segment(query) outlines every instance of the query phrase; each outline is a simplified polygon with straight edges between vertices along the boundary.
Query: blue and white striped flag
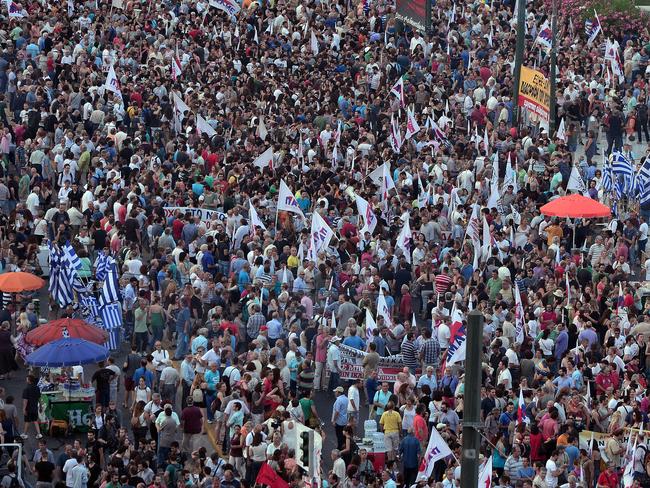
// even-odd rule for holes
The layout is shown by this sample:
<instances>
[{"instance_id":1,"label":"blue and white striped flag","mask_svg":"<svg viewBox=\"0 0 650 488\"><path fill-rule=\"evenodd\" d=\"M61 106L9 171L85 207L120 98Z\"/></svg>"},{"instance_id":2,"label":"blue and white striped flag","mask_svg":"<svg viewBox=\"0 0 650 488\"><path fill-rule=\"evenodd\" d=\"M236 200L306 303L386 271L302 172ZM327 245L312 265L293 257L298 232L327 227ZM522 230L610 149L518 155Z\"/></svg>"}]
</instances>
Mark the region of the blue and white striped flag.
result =
<instances>
[{"instance_id":1,"label":"blue and white striped flag","mask_svg":"<svg viewBox=\"0 0 650 488\"><path fill-rule=\"evenodd\" d=\"M103 283L99 300L100 305L104 306L105 305L120 301L122 297L121 296L117 267L114 259L112 264L109 268Z\"/></svg>"},{"instance_id":2,"label":"blue and white striped flag","mask_svg":"<svg viewBox=\"0 0 650 488\"><path fill-rule=\"evenodd\" d=\"M78 271L82 267L82 263L75 250L68 240L63 247L63 253L71 269Z\"/></svg>"},{"instance_id":3,"label":"blue and white striped flag","mask_svg":"<svg viewBox=\"0 0 650 488\"><path fill-rule=\"evenodd\" d=\"M48 242L49 252L50 275L49 280L48 290L54 301L61 307L65 307L74 301L73 283L67 266L67 261L61 252L54 246Z\"/></svg>"},{"instance_id":4,"label":"blue and white striped flag","mask_svg":"<svg viewBox=\"0 0 650 488\"><path fill-rule=\"evenodd\" d=\"M633 165L631 161L625 157L622 153L618 152L613 152L610 156L611 167L613 174L617 176L622 175L626 179L631 179L634 172Z\"/></svg>"},{"instance_id":5,"label":"blue and white striped flag","mask_svg":"<svg viewBox=\"0 0 650 488\"><path fill-rule=\"evenodd\" d=\"M605 161L603 167L602 178L602 182L601 182L603 190L607 193L611 192L613 188L613 181L611 169L611 166L608 161Z\"/></svg>"},{"instance_id":6,"label":"blue and white striped flag","mask_svg":"<svg viewBox=\"0 0 650 488\"><path fill-rule=\"evenodd\" d=\"M647 205L650 201L650 183L649 185L647 181L645 185L642 189L639 195L639 201L640 205Z\"/></svg>"},{"instance_id":7,"label":"blue and white striped flag","mask_svg":"<svg viewBox=\"0 0 650 488\"><path fill-rule=\"evenodd\" d=\"M83 317L86 322L93 324L98 325L98 322L101 318L99 310L99 305L97 300L94 296L87 294L80 295L81 311Z\"/></svg>"},{"instance_id":8,"label":"blue and white striped flag","mask_svg":"<svg viewBox=\"0 0 650 488\"><path fill-rule=\"evenodd\" d=\"M115 264L115 261L113 257L109 255L105 255L102 251L98 256L95 262L96 274L95 273L97 281L103 281L105 280L111 265Z\"/></svg>"},{"instance_id":9,"label":"blue and white striped flag","mask_svg":"<svg viewBox=\"0 0 650 488\"><path fill-rule=\"evenodd\" d=\"M122 327L122 309L120 303L113 303L99 307L102 320L103 328L109 330Z\"/></svg>"},{"instance_id":10,"label":"blue and white striped flag","mask_svg":"<svg viewBox=\"0 0 650 488\"><path fill-rule=\"evenodd\" d=\"M623 182L619 179L617 179L615 184L615 188L616 200L620 200L622 197L625 191Z\"/></svg>"}]
</instances>

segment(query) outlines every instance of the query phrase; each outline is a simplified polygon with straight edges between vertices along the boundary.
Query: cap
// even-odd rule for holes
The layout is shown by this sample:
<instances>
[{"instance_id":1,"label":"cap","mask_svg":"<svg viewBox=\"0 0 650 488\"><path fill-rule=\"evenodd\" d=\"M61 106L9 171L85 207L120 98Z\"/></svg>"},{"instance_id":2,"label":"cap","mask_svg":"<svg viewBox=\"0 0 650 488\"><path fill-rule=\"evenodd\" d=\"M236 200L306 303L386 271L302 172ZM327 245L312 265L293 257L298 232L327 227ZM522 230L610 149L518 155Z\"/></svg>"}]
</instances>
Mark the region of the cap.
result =
<instances>
[{"instance_id":1,"label":"cap","mask_svg":"<svg viewBox=\"0 0 650 488\"><path fill-rule=\"evenodd\" d=\"M340 342L341 340L341 338L337 336L335 336L330 339L330 342Z\"/></svg>"},{"instance_id":2,"label":"cap","mask_svg":"<svg viewBox=\"0 0 650 488\"><path fill-rule=\"evenodd\" d=\"M260 327L260 331L268 331L268 327L265 325Z\"/></svg>"},{"instance_id":3,"label":"cap","mask_svg":"<svg viewBox=\"0 0 650 488\"><path fill-rule=\"evenodd\" d=\"M340 387L337 387L334 391L339 393L343 393L345 391L343 387L339 386Z\"/></svg>"},{"instance_id":4,"label":"cap","mask_svg":"<svg viewBox=\"0 0 650 488\"><path fill-rule=\"evenodd\" d=\"M171 409L173 408L171 404L170 403L166 403L164 406L164 409L170 408Z\"/></svg>"}]
</instances>

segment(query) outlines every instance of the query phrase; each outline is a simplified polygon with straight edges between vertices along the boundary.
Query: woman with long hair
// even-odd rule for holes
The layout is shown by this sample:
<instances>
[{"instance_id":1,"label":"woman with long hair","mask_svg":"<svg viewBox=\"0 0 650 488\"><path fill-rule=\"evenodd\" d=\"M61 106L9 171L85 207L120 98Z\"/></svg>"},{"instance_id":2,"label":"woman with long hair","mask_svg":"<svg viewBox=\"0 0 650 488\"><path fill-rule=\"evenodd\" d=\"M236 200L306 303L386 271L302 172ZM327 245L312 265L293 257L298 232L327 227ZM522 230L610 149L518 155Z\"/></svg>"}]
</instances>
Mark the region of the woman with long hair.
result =
<instances>
[{"instance_id":1,"label":"woman with long hair","mask_svg":"<svg viewBox=\"0 0 650 488\"><path fill-rule=\"evenodd\" d=\"M131 426L133 433L134 437L134 441L137 445L140 440L145 441L147 436L148 428L147 420L144 413L144 408L146 404L144 401L137 401L134 406L132 415L131 420Z\"/></svg>"}]
</instances>

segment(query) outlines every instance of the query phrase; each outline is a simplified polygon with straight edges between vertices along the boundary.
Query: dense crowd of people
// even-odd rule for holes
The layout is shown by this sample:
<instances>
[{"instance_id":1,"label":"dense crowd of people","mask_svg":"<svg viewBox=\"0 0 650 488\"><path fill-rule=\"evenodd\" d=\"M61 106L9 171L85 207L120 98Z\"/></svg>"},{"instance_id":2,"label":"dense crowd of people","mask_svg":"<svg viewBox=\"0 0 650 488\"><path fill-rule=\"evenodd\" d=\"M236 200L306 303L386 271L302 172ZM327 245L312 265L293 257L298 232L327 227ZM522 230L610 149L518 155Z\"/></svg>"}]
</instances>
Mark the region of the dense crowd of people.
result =
<instances>
[{"instance_id":1,"label":"dense crowd of people","mask_svg":"<svg viewBox=\"0 0 650 488\"><path fill-rule=\"evenodd\" d=\"M455 322L475 308L484 314L481 456L493 468L492 486L536 488L650 486L650 464L643 426L648 425L650 346L646 281L650 275L650 258L646 253L650 208L604 185L602 152L619 151L641 168L649 156L648 97L650 38L648 31L621 31L615 40L623 74L613 77L603 50L603 32L590 45L579 19L559 18L557 116L567 128L558 138L543 120L523 111L516 125L514 91L516 19L513 1L434 1L431 30L424 35L396 21L393 1L348 2L244 1L235 17L205 2L8 2L0 31L0 263L3 270L48 274L39 256L45 244L71 242L83 264L81 279L92 284L97 256L111 254L120 266L126 359L117 354L82 380L95 386L98 401L86 437L52 454L36 423L37 379L29 375L25 392L3 391L0 422L3 441L28 439L31 424L40 444L22 460L8 458L2 488L28 487L31 472L38 488L119 488L305 486L313 482L297 458L299 424L336 440L336 450L322 452L316 483L329 488L459 487L464 385L461 363L445 364ZM0 339L0 374L8 377L29 350L23 335L39 323L32 303L20 296L2 303ZM570 221L541 215L540 206L564 194L574 167L591 197L615 208L613 218ZM549 74L549 54L534 41L550 10L540 0L527 1L525 65ZM381 460L361 444L368 418L384 433L385 457ZM436 430L455 454L428 465L426 457L431 431ZM341 356L341 345L363 352L363 372L352 378ZM386 382L377 375L381 358L396 355L403 370ZM316 214L335 233L321 248L310 230ZM278 209L284 185L290 189L293 207ZM208 433L218 449L195 448L202 435ZM479 252L467 229L490 240ZM52 316L76 313L49 300ZM514 308L521 297L523 318Z\"/></svg>"}]
</instances>

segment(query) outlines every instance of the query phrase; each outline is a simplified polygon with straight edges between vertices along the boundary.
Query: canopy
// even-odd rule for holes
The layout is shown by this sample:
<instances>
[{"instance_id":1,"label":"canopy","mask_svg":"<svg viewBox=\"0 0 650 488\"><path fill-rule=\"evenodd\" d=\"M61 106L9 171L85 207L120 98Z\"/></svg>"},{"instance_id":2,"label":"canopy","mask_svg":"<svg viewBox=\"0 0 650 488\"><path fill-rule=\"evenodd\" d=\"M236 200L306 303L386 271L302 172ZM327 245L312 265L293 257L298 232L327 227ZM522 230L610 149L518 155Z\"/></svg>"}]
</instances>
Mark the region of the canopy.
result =
<instances>
[{"instance_id":1,"label":"canopy","mask_svg":"<svg viewBox=\"0 0 650 488\"><path fill-rule=\"evenodd\" d=\"M10 293L18 293L26 291L33 291L41 289L45 284L44 280L32 274L24 272L9 272L0 274L0 291Z\"/></svg>"},{"instance_id":2,"label":"canopy","mask_svg":"<svg viewBox=\"0 0 650 488\"><path fill-rule=\"evenodd\" d=\"M80 365L99 362L109 357L109 351L104 347L82 339L76 338L63 338L40 347L26 357L26 363L33 366L46 367L59 367Z\"/></svg>"},{"instance_id":3,"label":"canopy","mask_svg":"<svg viewBox=\"0 0 650 488\"><path fill-rule=\"evenodd\" d=\"M571 194L554 200L541 207L540 211L543 215L567 218L587 218L608 217L612 214L610 208L592 199L578 194Z\"/></svg>"},{"instance_id":4,"label":"canopy","mask_svg":"<svg viewBox=\"0 0 650 488\"><path fill-rule=\"evenodd\" d=\"M35 346L40 346L64 338L78 338L86 340L96 344L104 344L107 339L107 335L105 331L89 324L82 320L69 318L55 320L34 329L27 333L26 337L26 341Z\"/></svg>"}]
</instances>

